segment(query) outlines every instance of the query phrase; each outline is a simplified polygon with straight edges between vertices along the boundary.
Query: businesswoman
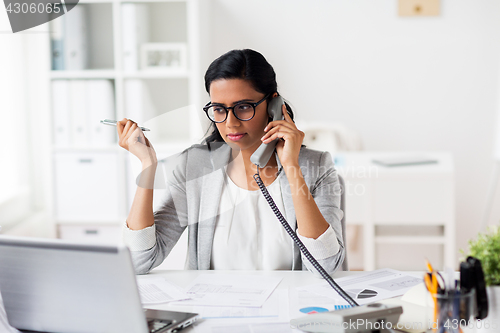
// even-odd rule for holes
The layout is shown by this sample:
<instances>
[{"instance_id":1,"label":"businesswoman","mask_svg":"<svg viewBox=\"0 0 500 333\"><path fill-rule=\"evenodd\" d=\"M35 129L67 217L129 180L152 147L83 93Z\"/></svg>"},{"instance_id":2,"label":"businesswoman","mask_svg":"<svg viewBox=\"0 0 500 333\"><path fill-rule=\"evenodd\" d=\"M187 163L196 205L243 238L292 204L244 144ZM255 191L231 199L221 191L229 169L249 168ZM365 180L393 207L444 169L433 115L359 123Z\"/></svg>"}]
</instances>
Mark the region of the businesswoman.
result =
<instances>
[{"instance_id":1,"label":"businesswoman","mask_svg":"<svg viewBox=\"0 0 500 333\"><path fill-rule=\"evenodd\" d=\"M282 106L283 120L272 121L267 112L268 102L278 95L274 69L261 54L251 49L231 51L214 60L205 74L205 86L211 100L203 110L212 122L211 132L202 144L194 145L165 163L167 195L160 209L153 213L153 185L158 164L153 146L133 121L124 119L118 123L119 144L140 159L143 167L138 188L124 230L124 239L131 251L136 272L142 275L162 263L186 228L188 228L188 253L186 269L298 270L315 270L302 256L299 250L277 219L259 189L253 177L258 170L249 158L260 145L278 139L275 152L265 167L260 170L261 177L283 215L311 253L328 272L332 273L342 265L345 255L340 222L343 213L340 209L340 195L338 177L329 153L311 150L301 145L305 134L295 127L290 106Z\"/></svg>"}]
</instances>

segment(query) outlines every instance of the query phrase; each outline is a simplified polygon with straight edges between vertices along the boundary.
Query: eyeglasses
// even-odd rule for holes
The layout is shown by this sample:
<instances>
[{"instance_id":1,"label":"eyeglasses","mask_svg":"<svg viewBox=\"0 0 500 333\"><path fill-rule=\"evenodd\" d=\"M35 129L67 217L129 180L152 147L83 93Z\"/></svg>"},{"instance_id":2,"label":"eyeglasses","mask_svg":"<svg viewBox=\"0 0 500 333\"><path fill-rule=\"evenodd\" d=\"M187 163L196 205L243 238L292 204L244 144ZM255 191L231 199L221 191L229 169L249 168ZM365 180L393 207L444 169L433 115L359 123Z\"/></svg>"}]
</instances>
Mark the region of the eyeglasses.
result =
<instances>
[{"instance_id":1,"label":"eyeglasses","mask_svg":"<svg viewBox=\"0 0 500 333\"><path fill-rule=\"evenodd\" d=\"M255 113L255 108L270 96L268 94L259 101L255 103L245 102L241 102L237 103L232 107L226 107L220 104L213 104L212 105L210 101L203 109L211 121L216 123L220 123L224 122L227 118L229 110L231 110L236 118L242 121L246 121L250 120L254 117Z\"/></svg>"}]
</instances>

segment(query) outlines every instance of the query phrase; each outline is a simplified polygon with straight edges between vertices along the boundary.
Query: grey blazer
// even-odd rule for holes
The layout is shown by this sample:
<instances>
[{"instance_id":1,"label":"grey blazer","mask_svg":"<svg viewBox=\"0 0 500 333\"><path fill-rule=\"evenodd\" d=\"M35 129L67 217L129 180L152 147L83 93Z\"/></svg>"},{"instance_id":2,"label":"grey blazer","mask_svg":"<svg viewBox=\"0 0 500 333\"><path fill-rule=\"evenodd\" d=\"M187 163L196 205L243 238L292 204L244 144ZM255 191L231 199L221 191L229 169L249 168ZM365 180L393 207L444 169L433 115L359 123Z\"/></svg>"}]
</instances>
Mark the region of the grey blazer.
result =
<instances>
[{"instance_id":1,"label":"grey blazer","mask_svg":"<svg viewBox=\"0 0 500 333\"><path fill-rule=\"evenodd\" d=\"M165 182L167 186L167 193L160 209L154 212L156 241L153 247L145 250L131 251L134 266L137 274L144 274L162 263L177 242L186 227L188 228L188 252L186 269L210 270L210 264L212 245L217 216L223 185L226 180L225 167L231 160L231 148L225 143L218 142L205 145L194 145L175 156L163 161L165 180L157 176L154 184ZM340 222L343 216L340 206L340 186L337 174L330 154L302 147L300 151L299 162L305 181L319 209L326 220L334 228L339 245L339 252L333 256L318 261L330 274L340 268L345 256L345 251ZM295 231L297 226L292 197L287 177L280 177L280 183L286 216L289 224ZM307 260L303 261L298 247L294 244L292 270L301 270L308 269L316 273L314 268ZM278 159L278 167L282 166Z\"/></svg>"}]
</instances>

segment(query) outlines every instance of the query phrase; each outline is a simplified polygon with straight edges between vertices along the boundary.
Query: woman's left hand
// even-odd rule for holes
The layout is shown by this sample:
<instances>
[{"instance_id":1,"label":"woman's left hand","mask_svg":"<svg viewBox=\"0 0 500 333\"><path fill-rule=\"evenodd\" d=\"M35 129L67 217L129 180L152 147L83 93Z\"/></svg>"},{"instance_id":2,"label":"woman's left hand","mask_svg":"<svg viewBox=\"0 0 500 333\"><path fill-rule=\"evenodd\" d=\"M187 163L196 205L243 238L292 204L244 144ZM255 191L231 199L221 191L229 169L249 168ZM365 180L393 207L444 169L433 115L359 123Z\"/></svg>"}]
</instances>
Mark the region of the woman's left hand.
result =
<instances>
[{"instance_id":1,"label":"woman's left hand","mask_svg":"<svg viewBox=\"0 0 500 333\"><path fill-rule=\"evenodd\" d=\"M300 150L305 134L296 127L295 124L287 112L285 105L282 105L282 111L284 116L284 120L271 121L263 130L267 133L260 139L264 143L269 143L276 139L280 139L277 144L276 148L278 156L283 167L298 166L298 161Z\"/></svg>"}]
</instances>

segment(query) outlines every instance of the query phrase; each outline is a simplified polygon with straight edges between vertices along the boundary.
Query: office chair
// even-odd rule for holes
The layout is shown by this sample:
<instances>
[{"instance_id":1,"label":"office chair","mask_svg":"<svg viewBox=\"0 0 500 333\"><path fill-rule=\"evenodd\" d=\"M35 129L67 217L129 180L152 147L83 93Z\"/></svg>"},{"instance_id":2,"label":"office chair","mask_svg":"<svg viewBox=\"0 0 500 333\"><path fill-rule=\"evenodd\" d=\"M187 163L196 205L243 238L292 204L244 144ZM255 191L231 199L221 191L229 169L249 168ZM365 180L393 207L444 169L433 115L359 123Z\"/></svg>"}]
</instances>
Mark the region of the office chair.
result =
<instances>
[{"instance_id":1,"label":"office chair","mask_svg":"<svg viewBox=\"0 0 500 333\"><path fill-rule=\"evenodd\" d=\"M342 270L344 271L348 271L347 246L346 226L345 225L346 218L345 201L345 183L343 179L340 175L338 175L339 181L341 188L341 195L340 208L343 212L344 213L342 218L341 221L342 234L345 251L345 256L344 260L342 264Z\"/></svg>"}]
</instances>

